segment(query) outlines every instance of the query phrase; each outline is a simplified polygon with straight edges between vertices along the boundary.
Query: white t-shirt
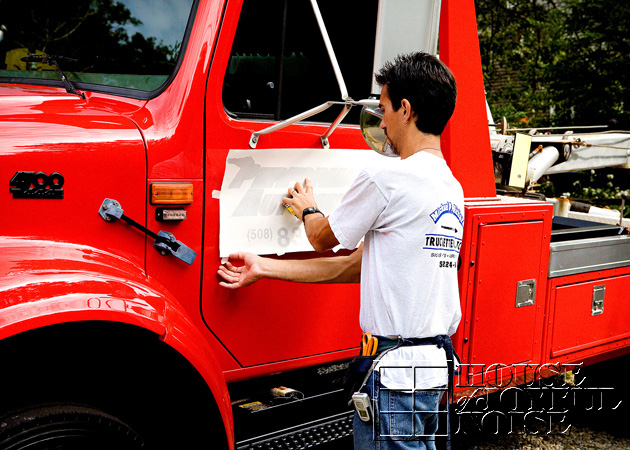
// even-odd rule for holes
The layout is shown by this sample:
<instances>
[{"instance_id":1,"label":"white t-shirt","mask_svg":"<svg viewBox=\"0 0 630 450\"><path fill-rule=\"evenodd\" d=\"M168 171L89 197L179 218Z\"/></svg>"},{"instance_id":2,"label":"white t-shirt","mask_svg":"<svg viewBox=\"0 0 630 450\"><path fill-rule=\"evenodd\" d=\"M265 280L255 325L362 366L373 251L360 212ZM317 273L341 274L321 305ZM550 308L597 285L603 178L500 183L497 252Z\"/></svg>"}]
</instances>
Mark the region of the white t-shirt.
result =
<instances>
[{"instance_id":1,"label":"white t-shirt","mask_svg":"<svg viewBox=\"0 0 630 450\"><path fill-rule=\"evenodd\" d=\"M362 260L360 325L363 330L378 335L399 335L406 338L420 338L455 333L461 317L457 278L457 262L463 234L463 190L444 160L426 152L421 151L403 160L386 159L377 167L366 168L358 176L338 207L330 215L329 222L334 235L345 248L352 249L365 237ZM397 348L387 353L381 360L381 381L387 388L406 389L414 386L419 389L443 385L447 383L446 358L444 350L432 345ZM442 368L417 370L413 370L387 369L387 365L435 365Z\"/></svg>"}]
</instances>

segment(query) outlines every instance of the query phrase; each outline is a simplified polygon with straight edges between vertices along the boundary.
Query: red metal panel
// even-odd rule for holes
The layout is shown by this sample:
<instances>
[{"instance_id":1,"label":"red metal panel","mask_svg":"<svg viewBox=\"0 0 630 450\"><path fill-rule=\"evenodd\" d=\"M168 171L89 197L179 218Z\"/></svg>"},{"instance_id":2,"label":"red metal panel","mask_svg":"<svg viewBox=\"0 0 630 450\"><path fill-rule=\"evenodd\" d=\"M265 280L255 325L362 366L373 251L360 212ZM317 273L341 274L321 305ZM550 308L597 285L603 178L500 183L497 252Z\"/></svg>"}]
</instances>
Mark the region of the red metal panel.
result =
<instances>
[{"instance_id":1,"label":"red metal panel","mask_svg":"<svg viewBox=\"0 0 630 450\"><path fill-rule=\"evenodd\" d=\"M543 227L543 221L535 222L508 223L485 225L481 225L478 239L476 279L472 320L470 355L469 361L474 364L509 364L530 361L534 358L534 344L536 323L538 308L544 301L544 289L540 289L540 257ZM535 304L518 308L515 304L518 281L536 279L538 288Z\"/></svg>"},{"instance_id":2,"label":"red metal panel","mask_svg":"<svg viewBox=\"0 0 630 450\"><path fill-rule=\"evenodd\" d=\"M500 369L499 364L508 365L524 362L541 363L543 324L545 308L545 295L552 213L551 204L513 199L498 199L466 203L464 235L461 253L462 264L459 272L460 292L462 308L462 321L453 341L464 363L471 366L464 366L465 376L455 388L462 393L470 393L485 382L501 385L518 375L519 367L509 367L497 373L490 365L495 364L494 368ZM537 279L536 304L515 309L517 282L525 279ZM481 373L486 371L486 375L482 381ZM501 380L502 374L509 379Z\"/></svg>"},{"instance_id":3,"label":"red metal panel","mask_svg":"<svg viewBox=\"0 0 630 450\"><path fill-rule=\"evenodd\" d=\"M486 117L485 96L477 31L474 0L444 0L442 3L439 40L440 59L452 70L457 82L458 94L455 111L442 136L442 148L449 166L462 185L466 197L492 197L496 195L488 125Z\"/></svg>"},{"instance_id":4,"label":"red metal panel","mask_svg":"<svg viewBox=\"0 0 630 450\"><path fill-rule=\"evenodd\" d=\"M11 86L2 86L0 90L0 178L6 188L0 192L0 203L11 213L2 218L2 234L6 236L21 236L58 242L72 242L110 251L140 266L144 265L144 236L122 223L107 223L97 213L105 197L118 200L127 214L144 223L146 195L146 168L145 147L137 127L129 119L111 111L92 107L90 94L87 102L58 88ZM17 171L42 172L47 175L57 172L63 176L63 199L33 198L14 198L7 185ZM116 103L123 109L128 107L125 101Z\"/></svg>"},{"instance_id":5,"label":"red metal panel","mask_svg":"<svg viewBox=\"0 0 630 450\"><path fill-rule=\"evenodd\" d=\"M350 356L332 353L358 346L361 334L359 326L359 285L301 285L270 280L261 281L245 289L233 291L219 287L214 273L207 273L204 288L203 314L210 328L217 337L243 366L251 366L281 361L287 361L287 366L296 367L287 360L330 353L329 361ZM301 365L309 365L309 361L303 361ZM275 370L287 368L278 366Z\"/></svg>"},{"instance_id":6,"label":"red metal panel","mask_svg":"<svg viewBox=\"0 0 630 450\"><path fill-rule=\"evenodd\" d=\"M171 301L168 305L165 318L168 328L165 338L165 342L186 358L205 380L211 391L220 413L227 436L229 448L234 449L234 425L231 402L225 379L221 371L222 369L216 355L208 345L201 332L203 330L188 317L184 311L180 310L175 302Z\"/></svg>"},{"instance_id":7,"label":"red metal panel","mask_svg":"<svg viewBox=\"0 0 630 450\"><path fill-rule=\"evenodd\" d=\"M112 320L141 326L161 335L165 333L164 316L165 302L160 292L147 280L140 267L113 254L88 246L24 238L0 237L2 256L0 260L0 339L28 330L56 323L87 320Z\"/></svg>"},{"instance_id":8,"label":"red metal panel","mask_svg":"<svg viewBox=\"0 0 630 450\"><path fill-rule=\"evenodd\" d=\"M171 233L197 253L197 258L193 264L189 265L169 254L164 256L152 248L153 239L147 236L146 272L154 279L159 280L165 290L174 296L198 329L204 336L204 341L210 345L220 363L223 370L230 370L239 367L232 357L206 327L200 315L199 299L201 280L201 272L203 200L203 182L199 180L168 180L161 179L158 181L167 181L190 182L193 186L193 203L182 207L186 210L187 218L181 222L158 222L155 217L157 205L148 205L147 227L155 232L162 230ZM147 180L149 185L156 180Z\"/></svg>"},{"instance_id":9,"label":"red metal panel","mask_svg":"<svg viewBox=\"0 0 630 450\"><path fill-rule=\"evenodd\" d=\"M607 278L599 278L588 281L571 284L559 285L553 293L553 310L550 319L552 324L550 348L552 358L564 355L630 337L630 325L628 321L630 314L630 304L627 300L627 293L630 288L630 274ZM605 286L604 308L602 314L592 316L593 288L596 286Z\"/></svg>"},{"instance_id":10,"label":"red metal panel","mask_svg":"<svg viewBox=\"0 0 630 450\"><path fill-rule=\"evenodd\" d=\"M147 143L148 179L203 179L204 125L204 105L206 82L210 65L212 61L212 53L225 1L201 1L198 7L194 25L191 32L181 65L174 80L162 94L146 103L146 107L133 113L132 117L144 134ZM212 97L218 90L207 92Z\"/></svg>"}]
</instances>

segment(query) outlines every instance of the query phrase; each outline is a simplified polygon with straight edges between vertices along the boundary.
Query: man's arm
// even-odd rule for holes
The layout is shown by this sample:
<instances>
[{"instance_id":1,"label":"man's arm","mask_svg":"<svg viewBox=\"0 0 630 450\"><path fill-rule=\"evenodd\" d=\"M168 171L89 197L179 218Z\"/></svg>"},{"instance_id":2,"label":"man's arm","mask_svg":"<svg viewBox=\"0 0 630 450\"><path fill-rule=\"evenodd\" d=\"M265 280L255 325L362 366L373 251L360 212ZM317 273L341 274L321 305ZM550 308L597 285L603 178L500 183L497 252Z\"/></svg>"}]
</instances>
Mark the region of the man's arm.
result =
<instances>
[{"instance_id":1,"label":"man's arm","mask_svg":"<svg viewBox=\"0 0 630 450\"><path fill-rule=\"evenodd\" d=\"M219 267L218 274L223 280L219 284L224 287L231 289L235 289L247 286L263 278L276 279L287 281L310 283L358 283L360 279L363 243L359 248L350 255L302 260L283 260L260 257L251 253L238 253L230 255L230 259L238 259L244 262L244 266L234 266L230 261Z\"/></svg>"},{"instance_id":2,"label":"man's arm","mask_svg":"<svg viewBox=\"0 0 630 450\"><path fill-rule=\"evenodd\" d=\"M283 203L291 206L298 218L304 222L305 230L308 240L316 251L321 252L331 249L340 244L332 231L327 217L322 213L315 213L307 215L305 219L303 216L303 210L309 207L317 207L314 197L312 184L309 178L306 177L303 188L301 183L297 182L294 187L289 189L289 196L283 199Z\"/></svg>"}]
</instances>

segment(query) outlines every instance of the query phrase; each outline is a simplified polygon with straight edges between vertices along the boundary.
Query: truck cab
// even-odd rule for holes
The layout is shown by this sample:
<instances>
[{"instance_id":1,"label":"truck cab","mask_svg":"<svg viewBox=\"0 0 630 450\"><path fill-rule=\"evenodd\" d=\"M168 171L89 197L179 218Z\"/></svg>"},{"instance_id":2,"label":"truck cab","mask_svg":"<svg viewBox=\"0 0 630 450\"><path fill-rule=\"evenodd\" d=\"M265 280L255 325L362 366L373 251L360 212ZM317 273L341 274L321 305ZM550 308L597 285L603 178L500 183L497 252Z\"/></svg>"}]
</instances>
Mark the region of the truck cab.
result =
<instances>
[{"instance_id":1,"label":"truck cab","mask_svg":"<svg viewBox=\"0 0 630 450\"><path fill-rule=\"evenodd\" d=\"M554 245L554 204L524 196L497 196L473 1L348 2L268 0L168 0L150 8L140 1L118 1L0 4L0 180L5 180L0 239L0 350L7 368L0 376L0 449L52 438L58 444L104 442L124 448L210 447L215 448L278 448L288 441L320 443L351 435L352 410L342 401L341 384L348 361L357 354L361 333L358 322L359 292L358 285L299 285L266 279L238 292L220 288L215 270L225 255L219 242L230 231L221 208L227 202L224 185L233 152L247 151L266 156L282 150L294 160L269 160L260 191L251 192L246 210L252 215L243 242L269 239L274 245L273 258L314 257L311 251L283 254L282 243L298 226L281 231L262 225L262 216L273 216L281 206L261 188L286 190L279 173L297 166L306 152L351 152L358 162L374 155L361 130L361 112L379 94L372 73L399 52L422 50L438 54L458 80L458 106L442 138L444 155L467 196L465 233L459 275L463 320L453 340L469 377L455 388L459 396L469 395L493 363L503 365L592 362L628 353L630 333L620 320L629 310L622 294L630 282L628 238L622 230L606 242L604 262L567 268L556 257L567 249L568 262L581 259L583 245L601 248L592 236L569 237ZM584 335L571 326L575 320L582 322ZM67 429L79 429L78 437L68 436Z\"/></svg>"}]
</instances>

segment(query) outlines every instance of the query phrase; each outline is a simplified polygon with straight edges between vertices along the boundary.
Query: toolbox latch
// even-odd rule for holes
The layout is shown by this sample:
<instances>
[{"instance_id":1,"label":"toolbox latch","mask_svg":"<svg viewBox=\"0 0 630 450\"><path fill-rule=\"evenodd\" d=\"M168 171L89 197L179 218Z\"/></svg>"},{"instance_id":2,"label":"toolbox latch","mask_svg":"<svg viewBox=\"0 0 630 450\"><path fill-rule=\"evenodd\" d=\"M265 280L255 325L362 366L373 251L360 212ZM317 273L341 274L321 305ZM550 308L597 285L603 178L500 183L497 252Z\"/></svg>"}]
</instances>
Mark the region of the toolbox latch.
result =
<instances>
[{"instance_id":1,"label":"toolbox latch","mask_svg":"<svg viewBox=\"0 0 630 450\"><path fill-rule=\"evenodd\" d=\"M597 285L593 287L593 291L592 308L591 315L593 316L603 314L604 310L605 285Z\"/></svg>"},{"instance_id":2,"label":"toolbox latch","mask_svg":"<svg viewBox=\"0 0 630 450\"><path fill-rule=\"evenodd\" d=\"M517 282L517 288L515 306L516 308L528 306L535 304L536 282L535 278L529 280L525 280Z\"/></svg>"}]
</instances>

